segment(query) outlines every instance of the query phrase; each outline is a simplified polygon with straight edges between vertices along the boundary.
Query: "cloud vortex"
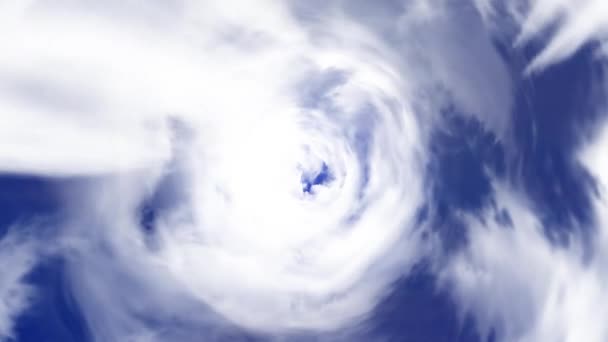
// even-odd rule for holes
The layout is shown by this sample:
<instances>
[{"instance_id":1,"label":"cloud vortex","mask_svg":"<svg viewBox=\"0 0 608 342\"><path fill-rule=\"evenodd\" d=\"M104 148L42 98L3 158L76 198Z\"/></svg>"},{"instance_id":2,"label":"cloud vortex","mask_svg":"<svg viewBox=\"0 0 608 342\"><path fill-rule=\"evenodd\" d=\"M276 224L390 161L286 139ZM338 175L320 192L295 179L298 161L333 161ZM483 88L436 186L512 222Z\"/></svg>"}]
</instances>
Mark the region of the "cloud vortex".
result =
<instances>
[{"instance_id":1,"label":"cloud vortex","mask_svg":"<svg viewBox=\"0 0 608 342\"><path fill-rule=\"evenodd\" d=\"M330 333L351 328L363 330L377 307L421 260L427 263L437 285L461 310L459 318L474 317L479 336L509 341L606 340L607 333L601 321L571 317L606 317L596 303L605 302L605 210L602 150L608 140L603 133L576 146L555 143L555 153L598 182L597 194L572 183L590 202L588 213L598 222L563 221L571 245L557 246L543 234L555 228L540 218L561 215L534 206L535 191L524 188L545 176L531 159L543 157L541 133L545 113L532 112L546 103L532 89L543 81L543 75L574 57L583 47L593 50L592 62L605 67L608 8L602 0L458 1L441 0L325 1L261 0L91 1L0 1L0 173L36 176L65 185L57 194L60 209L49 223L11 228L0 242L3 269L0 273L0 339L12 337L16 317L29 307L37 290L25 280L32 269L47 260L60 259L66 290L81 315L92 341L142 341L189 340L207 328L207 340L221 340L222 332L243 331L279 338L303 332ZM448 251L435 224L437 191L452 171L466 173L469 169L450 164L437 173L438 146L454 140L484 183L485 198L450 209L463 245ZM499 146L504 155L487 157L498 150L473 151L466 132L452 131L449 120L456 118L485 133L481 144ZM594 225L597 254L587 253L575 225ZM476 190L457 178L454 203ZM591 78L593 92L605 93L605 84L599 72ZM486 159L506 164L501 176Z\"/></svg>"},{"instance_id":2,"label":"cloud vortex","mask_svg":"<svg viewBox=\"0 0 608 342\"><path fill-rule=\"evenodd\" d=\"M106 339L139 331L131 314L148 310L133 302L166 308L168 298L190 298L237 325L265 332L333 329L365 318L394 282L419 259L422 244L414 223L423 199L424 166L422 116L416 114L412 85L404 79L405 65L376 33L344 15L319 16L305 24L286 3L270 1L262 9L254 6L235 12L231 2L183 2L184 8L166 8L154 2L130 13L129 4L94 7L68 3L53 8L41 3L28 7L13 6L11 19L4 22L2 41L9 52L1 57L4 111L21 113L5 123L3 140L15 148L2 151L3 167L9 171L58 176L101 177L102 182L90 181L83 193L68 195L71 215L59 248L68 251L73 288L90 326ZM137 210L156 199L170 198L173 204L156 211L143 227ZM130 299L111 294L117 285ZM28 138L20 139L13 132L28 132Z\"/></svg>"}]
</instances>

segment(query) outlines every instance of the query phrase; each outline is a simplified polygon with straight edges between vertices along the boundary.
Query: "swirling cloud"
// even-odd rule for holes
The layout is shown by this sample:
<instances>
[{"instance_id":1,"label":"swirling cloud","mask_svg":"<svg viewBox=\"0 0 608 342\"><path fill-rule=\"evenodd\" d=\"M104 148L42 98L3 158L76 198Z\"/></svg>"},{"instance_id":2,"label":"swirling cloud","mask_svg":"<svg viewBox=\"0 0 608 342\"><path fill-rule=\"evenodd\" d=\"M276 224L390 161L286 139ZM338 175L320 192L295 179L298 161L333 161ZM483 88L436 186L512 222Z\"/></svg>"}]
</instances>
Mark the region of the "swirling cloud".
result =
<instances>
[{"instance_id":1,"label":"swirling cloud","mask_svg":"<svg viewBox=\"0 0 608 342\"><path fill-rule=\"evenodd\" d=\"M284 2L268 1L262 7L230 2L184 2L169 9L153 3L133 9L127 4L107 4L99 7L69 3L51 7L39 2L32 5L4 24L2 72L4 119L0 163L5 171L58 175L108 175L110 179L76 197L74 223L68 224L65 246L75 255L72 267L74 286L91 328L102 340L147 334L131 315L146 308L112 293L138 288L140 298L185 296L200 302L236 324L265 332L280 332L292 329L331 329L363 319L394 281L405 273L428 250L415 229L416 213L424 204L425 141L441 107L452 101L496 126L504 125L499 108L509 108L508 78L486 37L474 35L475 30L446 12L433 21L405 20L419 17L414 8L404 7L395 15L397 34L387 40L384 32L392 27L384 23L366 22L360 12L368 5L343 6L337 3L319 13ZM158 216L151 230L143 233L137 222L137 208L161 180L179 172L177 203ZM463 56L468 48L481 52L488 67L472 69L465 83L454 61L439 59L434 51ZM424 32L427 36L423 48L409 49L404 39ZM495 84L497 104L476 92ZM451 43L445 32L455 38L471 34L469 47ZM147 301L149 306L167 306L167 299ZM119 279L132 285L116 288ZM98 301L112 303L104 310ZM160 273L169 280L158 281Z\"/></svg>"},{"instance_id":2,"label":"swirling cloud","mask_svg":"<svg viewBox=\"0 0 608 342\"><path fill-rule=\"evenodd\" d=\"M479 213L462 213L471 239L445 263L431 221L422 219L435 198L428 185L436 182L428 175L433 133L446 128L444 112L451 111L481 124L498 141L511 148L513 94L511 74L494 44L512 29L515 47L526 45L561 17L555 36L527 67L535 73L572 55L586 41L603 38L605 5L590 0L577 7L566 1L502 4L480 0L461 5L446 1L308 3L270 0L253 4L239 1L113 2L94 4L75 1L4 3L0 42L6 52L0 55L0 171L85 179L80 187L63 195L66 216L52 252L65 259L69 283L93 339L104 341L131 340L188 340L203 326L211 341L237 328L275 337L306 331L323 332L363 325L380 300L421 260L429 258L465 314L473 313L484 337L494 333L500 340L602 340L607 331L591 315L604 315L604 273L601 252L588 261L583 238L575 235L570 246L557 248L543 234L543 225L526 194L502 179L492 179L493 205ZM0 313L0 334L10 335L10 319L25 306L21 303ZM600 152L588 152L583 159L586 166L601 180ZM16 286L29 267L12 268L6 288ZM33 247L18 247L22 255L36 255ZM604 250L602 237L593 250Z\"/></svg>"}]
</instances>

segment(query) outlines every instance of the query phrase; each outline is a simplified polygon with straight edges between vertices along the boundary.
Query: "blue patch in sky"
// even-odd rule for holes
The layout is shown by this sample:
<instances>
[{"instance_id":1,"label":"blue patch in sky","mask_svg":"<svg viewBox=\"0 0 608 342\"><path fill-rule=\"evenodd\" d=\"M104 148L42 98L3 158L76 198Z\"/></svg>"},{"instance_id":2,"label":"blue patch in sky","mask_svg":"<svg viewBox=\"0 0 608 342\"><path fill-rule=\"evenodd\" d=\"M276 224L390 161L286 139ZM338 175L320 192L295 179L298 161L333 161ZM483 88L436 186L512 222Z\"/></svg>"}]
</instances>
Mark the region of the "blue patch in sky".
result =
<instances>
[{"instance_id":1,"label":"blue patch in sky","mask_svg":"<svg viewBox=\"0 0 608 342\"><path fill-rule=\"evenodd\" d=\"M63 261L58 258L52 258L35 267L26 278L27 282L36 286L36 293L30 306L17 322L15 333L18 341L49 341L78 342L90 340L84 319L78 309L78 305L71 296Z\"/></svg>"},{"instance_id":2,"label":"blue patch in sky","mask_svg":"<svg viewBox=\"0 0 608 342\"><path fill-rule=\"evenodd\" d=\"M570 58L558 64L551 66L545 72L520 79L516 84L517 94L514 112L514 136L518 154L510 163L511 172L515 178L521 180L523 188L537 205L549 239L558 244L567 244L570 230L580 228L583 234L591 219L590 197L593 184L591 178L576 160L575 152L590 131L591 125L597 122L599 113L593 109L599 100L596 91L598 79L602 73L598 64L594 62L592 46L587 46ZM530 50L537 50L533 45Z\"/></svg>"},{"instance_id":3,"label":"blue patch in sky","mask_svg":"<svg viewBox=\"0 0 608 342\"><path fill-rule=\"evenodd\" d=\"M462 222L460 212L466 212L474 214L490 204L492 192L490 177L503 177L505 169L504 151L501 145L492 134L485 131L483 125L473 117L461 114L451 109L444 112L442 126L436 130L431 140L431 160L427 168L427 182L432 194L426 216L430 218L430 226L438 233L447 252L453 251L465 245L467 241L467 226Z\"/></svg>"},{"instance_id":4,"label":"blue patch in sky","mask_svg":"<svg viewBox=\"0 0 608 342\"><path fill-rule=\"evenodd\" d=\"M374 313L369 333L370 340L397 341L467 342L481 341L475 329L474 321L468 317L460 317L459 309L452 300L449 294L438 288L435 277L427 264L423 262L416 266L408 277L402 278L394 284L395 290L378 305Z\"/></svg>"},{"instance_id":5,"label":"blue patch in sky","mask_svg":"<svg viewBox=\"0 0 608 342\"><path fill-rule=\"evenodd\" d=\"M330 170L325 162L323 162L320 170L309 174L303 174L301 178L302 188L302 192L309 194L314 194L314 190L313 187L317 185L326 185L335 179Z\"/></svg>"},{"instance_id":6,"label":"blue patch in sky","mask_svg":"<svg viewBox=\"0 0 608 342\"><path fill-rule=\"evenodd\" d=\"M56 183L52 180L29 176L5 174L0 176L0 235L1 237L12 224L25 223L35 217L43 217L56 214L60 208L59 199L55 191Z\"/></svg>"},{"instance_id":7,"label":"blue patch in sky","mask_svg":"<svg viewBox=\"0 0 608 342\"><path fill-rule=\"evenodd\" d=\"M36 290L30 305L16 323L15 331L16 341L84 341L88 340L83 319L77 311L76 306L71 299L61 259L55 258L49 258L38 265L26 276L25 282L34 286ZM2 236L10 226L16 229L28 229L35 228L36 234L46 234L55 223L53 218L60 214L62 210L59 190L77 186L79 180L73 179L53 179L30 176L20 176L4 174L0 176L0 232Z\"/></svg>"}]
</instances>

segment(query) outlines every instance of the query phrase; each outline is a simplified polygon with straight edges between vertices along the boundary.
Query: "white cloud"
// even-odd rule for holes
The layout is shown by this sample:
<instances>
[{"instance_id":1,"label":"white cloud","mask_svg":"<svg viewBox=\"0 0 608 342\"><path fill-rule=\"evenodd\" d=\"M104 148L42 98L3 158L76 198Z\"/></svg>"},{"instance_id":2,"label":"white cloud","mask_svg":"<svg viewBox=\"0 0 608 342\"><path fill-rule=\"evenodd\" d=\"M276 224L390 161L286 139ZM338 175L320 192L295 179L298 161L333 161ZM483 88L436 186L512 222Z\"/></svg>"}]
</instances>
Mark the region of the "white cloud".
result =
<instances>
[{"instance_id":1,"label":"white cloud","mask_svg":"<svg viewBox=\"0 0 608 342\"><path fill-rule=\"evenodd\" d=\"M583 44L593 41L604 41L608 33L608 3L600 0L570 1L553 1L542 0L533 2L531 10L524 23L519 41L525 41L542 32L543 29L548 29L551 24L557 23L557 30L547 46L542 51L531 63L528 69L532 71L540 70L552 64L559 62L575 53Z\"/></svg>"},{"instance_id":2,"label":"white cloud","mask_svg":"<svg viewBox=\"0 0 608 342\"><path fill-rule=\"evenodd\" d=\"M481 335L486 337L494 330L499 341L604 341L608 339L608 332L603 319L608 313L603 303L608 299L607 216L606 188L607 184L605 152L608 145L606 128L599 131L579 155L581 163L597 181L598 193L593 195L594 222L585 227L544 227L535 209L535 205L515 190L501 184L495 184L495 200L499 210L506 209L512 221L512 227L505 227L495 219L496 211L489 208L481 218L469 218L470 238L469 245L451 261L441 276L445 286L454 294L463 315L471 313L475 318ZM608 26L608 7L604 1L516 1L507 3L479 0L476 5L487 25L494 28L497 34L515 32L515 46L519 47L548 38L548 42L528 66L526 72L539 72L570 57L585 44L595 42L604 43ZM551 243L545 235L544 230L568 229L570 243L566 246L558 246ZM589 232L590 237L580 236L580 231ZM505 15L510 17L506 23Z\"/></svg>"},{"instance_id":3,"label":"white cloud","mask_svg":"<svg viewBox=\"0 0 608 342\"><path fill-rule=\"evenodd\" d=\"M34 265L37 261L39 251L32 239L26 236L15 227L8 232L0 241L0 340L10 339L13 338L13 330L16 320L23 311L27 309L35 294L34 288L25 282L24 278L31 270Z\"/></svg>"},{"instance_id":4,"label":"white cloud","mask_svg":"<svg viewBox=\"0 0 608 342\"><path fill-rule=\"evenodd\" d=\"M607 301L608 283L605 230L606 222L603 217L607 211L603 204L597 208L598 218L598 231L594 233L591 246L584 245L580 236L573 233L568 247L552 245L544 234L542 225L534 212L533 206L499 185L497 191L497 201L499 208L508 211L513 226L504 226L494 221L494 212L488 212L481 222L477 219L470 219L470 244L450 262L442 278L455 296L463 315L471 314L475 317L481 336L486 337L494 330L498 341L605 341L608 337L608 332L603 319L608 313L603 303Z\"/></svg>"},{"instance_id":5,"label":"white cloud","mask_svg":"<svg viewBox=\"0 0 608 342\"><path fill-rule=\"evenodd\" d=\"M526 73L539 72L552 65L560 62L570 57L584 45L593 42L604 45L608 34L608 3L602 0L521 0L505 2L488 0L475 0L475 4L488 25L493 26L499 30L518 31L514 42L515 46L523 46L533 41L548 41L539 53L535 56L526 69ZM511 20L506 26L505 16L509 16Z\"/></svg>"},{"instance_id":6,"label":"white cloud","mask_svg":"<svg viewBox=\"0 0 608 342\"><path fill-rule=\"evenodd\" d=\"M260 331L281 333L294 329L326 330L362 321L395 280L404 274L427 250L412 222L426 195L423 187L426 140L432 128L441 122L438 111L451 103L467 114L475 115L498 132L506 129L511 101L510 80L501 60L474 15L438 1L438 15L410 21L407 7L391 14L395 20L368 21L367 9L338 5L309 21L296 18L287 2L277 1L249 4L240 1L186 2L168 9L156 3L80 5L67 1L51 5L35 2L1 25L0 43L6 53L0 55L0 170L47 175L108 175L71 201L73 217L61 242L67 256L74 291L90 329L99 340L162 339L163 332L149 329L140 317L153 314L221 326L210 310L241 326ZM177 167L184 196L173 211L160 213L154 236L141 236L136 208L148 197L161 176ZM301 85L320 75L329 79L338 72L345 77L312 98L316 106L302 104ZM324 162L332 172L333 182L313 186L313 195L302 193L301 174L316 174ZM193 135L183 147L171 127L171 119L183 123Z\"/></svg>"}]
</instances>

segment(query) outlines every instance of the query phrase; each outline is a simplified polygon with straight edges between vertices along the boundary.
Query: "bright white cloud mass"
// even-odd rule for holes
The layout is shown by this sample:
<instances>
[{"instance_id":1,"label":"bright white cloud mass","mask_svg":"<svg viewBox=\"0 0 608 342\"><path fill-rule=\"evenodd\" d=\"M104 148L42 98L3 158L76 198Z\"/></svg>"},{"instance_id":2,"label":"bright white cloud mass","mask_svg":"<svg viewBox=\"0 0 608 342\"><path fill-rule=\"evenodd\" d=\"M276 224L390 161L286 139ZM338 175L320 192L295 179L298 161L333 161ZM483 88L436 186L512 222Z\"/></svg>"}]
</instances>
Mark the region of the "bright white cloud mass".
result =
<instances>
[{"instance_id":1,"label":"bright white cloud mass","mask_svg":"<svg viewBox=\"0 0 608 342\"><path fill-rule=\"evenodd\" d=\"M434 131L449 130L444 115L448 109L479 124L512 154L518 154L513 140L516 80L548 72L586 46L592 46L598 63L604 63L608 5L604 0L464 1L200 1L97 1L3 1L0 6L0 172L82 180L77 190L62 193L63 215L53 238L30 234L37 224L25 222L27 236L14 226L0 244L0 338L13 337L13 325L37 290L24 279L33 266L51 255L65 259L69 287L93 341L197 340L183 332L200 325L211 331L204 340L213 342L215 334L236 327L278 339L298 331L321 333L364 326L378 303L422 260L431 260L441 288L450 294L463 315L475 317L479 336L492 336L501 341L607 341L608 287L606 176L606 130L589 131L574 154L577 163L595 179L593 220L586 223L590 238L572 229L567 244L558 246L544 234L547 227L536 204L515 176L504 180L488 169L493 204L474 213L458 212L468 228L468 242L445 261L433 222L419 219L435 195L430 189ZM498 46L518 50L547 40L516 76ZM164 203L151 222L141 223L141 207L154 200ZM496 219L498 212L506 213L509 223ZM592 111L605 112L600 100Z\"/></svg>"}]
</instances>

